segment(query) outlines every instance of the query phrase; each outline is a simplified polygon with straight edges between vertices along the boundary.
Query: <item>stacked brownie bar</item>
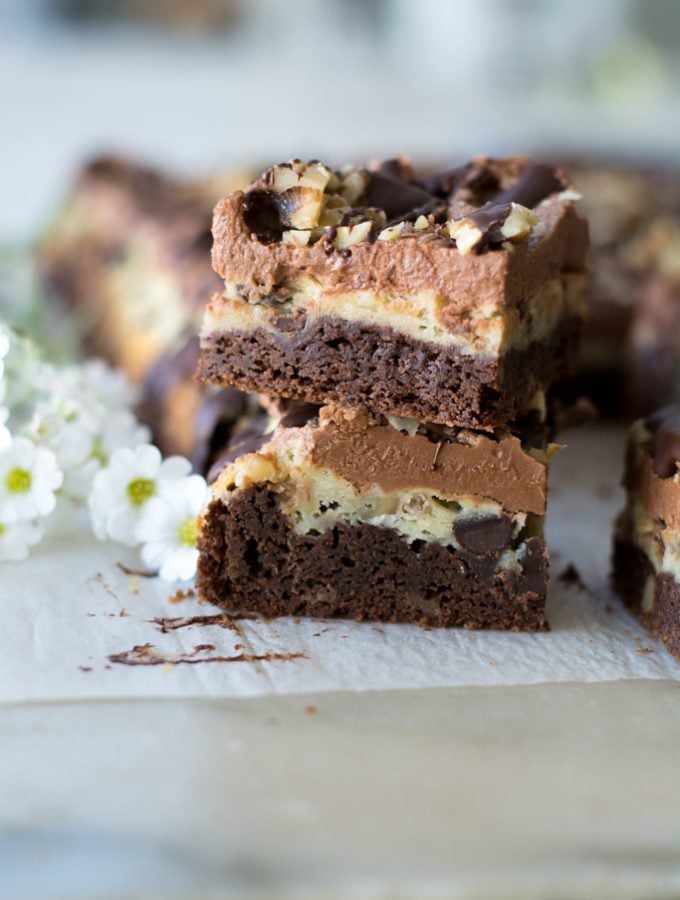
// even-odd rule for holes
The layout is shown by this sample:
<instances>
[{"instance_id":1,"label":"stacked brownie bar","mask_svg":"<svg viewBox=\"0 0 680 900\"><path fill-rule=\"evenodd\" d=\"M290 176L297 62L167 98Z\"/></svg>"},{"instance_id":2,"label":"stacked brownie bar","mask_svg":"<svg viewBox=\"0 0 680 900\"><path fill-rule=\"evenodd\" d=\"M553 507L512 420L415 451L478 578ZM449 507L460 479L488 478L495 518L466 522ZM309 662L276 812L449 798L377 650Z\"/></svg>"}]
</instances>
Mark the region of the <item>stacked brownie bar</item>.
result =
<instances>
[{"instance_id":1,"label":"stacked brownie bar","mask_svg":"<svg viewBox=\"0 0 680 900\"><path fill-rule=\"evenodd\" d=\"M480 159L433 177L419 180L407 164L397 160L372 168L334 171L318 162L295 161L270 168L245 192L231 194L215 209L213 264L225 285L206 308L201 339L200 378L214 385L266 393L290 405L283 418L268 417L235 442L214 470L213 499L202 522L198 584L203 596L216 604L271 615L299 614L533 630L546 628L547 553L543 536L548 462L552 451L544 394L572 365L585 301L587 227L574 208L575 195L562 172L516 157L503 160Z\"/></svg>"},{"instance_id":2,"label":"stacked brownie bar","mask_svg":"<svg viewBox=\"0 0 680 900\"><path fill-rule=\"evenodd\" d=\"M626 505L616 521L613 566L613 583L628 605L650 630L663 640L674 655L680 658L680 405L665 407L651 416L634 422L629 432L623 484L626 490Z\"/></svg>"}]
</instances>

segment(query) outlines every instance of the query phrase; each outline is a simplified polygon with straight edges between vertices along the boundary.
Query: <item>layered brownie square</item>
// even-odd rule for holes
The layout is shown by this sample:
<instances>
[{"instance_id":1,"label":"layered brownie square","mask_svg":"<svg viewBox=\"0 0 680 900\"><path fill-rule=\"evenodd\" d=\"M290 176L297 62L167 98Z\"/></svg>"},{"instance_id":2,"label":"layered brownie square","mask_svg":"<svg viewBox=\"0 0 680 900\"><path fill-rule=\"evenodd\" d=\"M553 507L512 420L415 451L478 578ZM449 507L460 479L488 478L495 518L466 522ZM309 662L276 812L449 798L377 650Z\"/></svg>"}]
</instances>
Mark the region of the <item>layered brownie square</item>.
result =
<instances>
[{"instance_id":1,"label":"layered brownie square","mask_svg":"<svg viewBox=\"0 0 680 900\"><path fill-rule=\"evenodd\" d=\"M127 159L107 156L92 160L80 173L70 195L37 250L39 268L49 295L74 317L81 330L86 351L101 356L141 386L143 399L139 414L153 429L155 441L166 455L178 453L190 457L200 472L210 465L214 449L222 447L232 431L252 409L254 403L234 387L223 391L195 383L194 374L198 358L198 329L206 301L222 283L212 270L210 259L212 209L219 196L248 179L237 172L186 182Z\"/></svg>"},{"instance_id":2,"label":"layered brownie square","mask_svg":"<svg viewBox=\"0 0 680 900\"><path fill-rule=\"evenodd\" d=\"M667 407L648 417L635 422L629 432L623 484L626 490L626 504L616 523L613 562L613 584L631 609L653 633L662 639L674 655L680 658L680 405Z\"/></svg>"},{"instance_id":3,"label":"layered brownie square","mask_svg":"<svg viewBox=\"0 0 680 900\"><path fill-rule=\"evenodd\" d=\"M627 358L629 378L629 404L635 415L644 415L657 408L680 400L680 206L675 215L659 216L640 237L635 248L638 265L643 273L636 293L634 314L631 325Z\"/></svg>"},{"instance_id":4,"label":"layered brownie square","mask_svg":"<svg viewBox=\"0 0 680 900\"><path fill-rule=\"evenodd\" d=\"M249 430L216 466L212 500L200 526L198 588L203 598L219 606L265 616L302 615L419 623L427 625L538 631L547 628L544 612L549 564L543 535L548 461L553 449L534 412L522 426L481 433L459 428L425 426L414 420L379 415L367 409L303 406L283 417L274 429Z\"/></svg>"},{"instance_id":5,"label":"layered brownie square","mask_svg":"<svg viewBox=\"0 0 680 900\"><path fill-rule=\"evenodd\" d=\"M318 162L295 161L270 168L245 192L237 191L215 207L213 264L225 285L207 307L202 330L199 375L204 381L316 403L329 402L451 426L492 428L517 417L534 396L571 368L585 303L587 226L574 207L575 195L563 172L517 157L501 160L478 158L460 168L420 180L404 162L392 161L372 169L347 168L337 172Z\"/></svg>"},{"instance_id":6,"label":"layered brownie square","mask_svg":"<svg viewBox=\"0 0 680 900\"><path fill-rule=\"evenodd\" d=\"M78 315L89 352L94 353L121 367L134 382L142 379L154 361L190 331L194 333L206 301L221 283L210 267L210 226L213 206L228 182L187 181L171 178L153 168L121 158L108 156L95 159L80 171L73 189L42 241L38 251L38 264L49 292L67 308Z\"/></svg>"}]
</instances>

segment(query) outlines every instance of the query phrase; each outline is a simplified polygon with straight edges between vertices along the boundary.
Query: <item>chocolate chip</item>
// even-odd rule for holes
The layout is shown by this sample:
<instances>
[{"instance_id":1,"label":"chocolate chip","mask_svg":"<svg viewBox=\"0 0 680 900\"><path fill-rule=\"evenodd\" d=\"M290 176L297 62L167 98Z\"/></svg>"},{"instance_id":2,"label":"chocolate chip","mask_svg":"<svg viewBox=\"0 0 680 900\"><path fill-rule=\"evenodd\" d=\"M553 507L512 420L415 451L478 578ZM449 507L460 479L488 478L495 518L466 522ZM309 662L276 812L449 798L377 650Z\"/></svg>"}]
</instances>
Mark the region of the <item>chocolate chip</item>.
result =
<instances>
[{"instance_id":1,"label":"chocolate chip","mask_svg":"<svg viewBox=\"0 0 680 900\"><path fill-rule=\"evenodd\" d=\"M494 517L466 518L456 520L453 527L455 538L463 548L477 555L485 556L496 554L508 546L512 535L513 524L510 518L506 516Z\"/></svg>"}]
</instances>

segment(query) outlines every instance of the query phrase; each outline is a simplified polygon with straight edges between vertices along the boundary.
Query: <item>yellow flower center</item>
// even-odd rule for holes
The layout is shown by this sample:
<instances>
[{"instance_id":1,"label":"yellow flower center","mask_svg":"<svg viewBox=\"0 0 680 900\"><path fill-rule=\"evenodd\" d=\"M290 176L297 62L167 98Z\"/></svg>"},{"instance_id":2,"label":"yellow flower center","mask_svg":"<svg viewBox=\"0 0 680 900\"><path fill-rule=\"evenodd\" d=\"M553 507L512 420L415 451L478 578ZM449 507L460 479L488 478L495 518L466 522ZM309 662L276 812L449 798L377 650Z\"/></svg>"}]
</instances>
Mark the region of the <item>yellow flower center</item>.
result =
<instances>
[{"instance_id":1,"label":"yellow flower center","mask_svg":"<svg viewBox=\"0 0 680 900\"><path fill-rule=\"evenodd\" d=\"M197 537L197 521L195 517L192 517L185 520L178 529L178 537L181 544L185 546L193 547L196 545Z\"/></svg>"},{"instance_id":2,"label":"yellow flower center","mask_svg":"<svg viewBox=\"0 0 680 900\"><path fill-rule=\"evenodd\" d=\"M10 493L24 493L30 490L32 481L32 477L30 471L23 469L17 467L9 471L5 479L5 485Z\"/></svg>"},{"instance_id":3,"label":"yellow flower center","mask_svg":"<svg viewBox=\"0 0 680 900\"><path fill-rule=\"evenodd\" d=\"M156 487L155 482L151 479L137 478L128 483L127 492L130 502L135 506L141 506L151 498L156 493Z\"/></svg>"},{"instance_id":4,"label":"yellow flower center","mask_svg":"<svg viewBox=\"0 0 680 900\"><path fill-rule=\"evenodd\" d=\"M2 523L0 523L0 537L2 537L5 533L7 529L6 525L5 525Z\"/></svg>"}]
</instances>

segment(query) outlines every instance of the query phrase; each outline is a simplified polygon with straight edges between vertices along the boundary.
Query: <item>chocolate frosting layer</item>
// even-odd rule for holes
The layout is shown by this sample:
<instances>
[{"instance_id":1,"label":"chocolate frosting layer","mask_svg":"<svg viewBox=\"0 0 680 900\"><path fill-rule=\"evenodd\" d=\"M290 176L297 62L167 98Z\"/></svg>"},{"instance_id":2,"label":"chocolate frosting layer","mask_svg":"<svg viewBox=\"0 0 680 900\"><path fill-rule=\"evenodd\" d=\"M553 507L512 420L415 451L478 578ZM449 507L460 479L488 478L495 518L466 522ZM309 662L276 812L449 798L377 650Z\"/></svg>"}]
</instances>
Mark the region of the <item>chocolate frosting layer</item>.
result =
<instances>
[{"instance_id":1,"label":"chocolate frosting layer","mask_svg":"<svg viewBox=\"0 0 680 900\"><path fill-rule=\"evenodd\" d=\"M509 512L527 512L541 515L545 512L547 467L524 451L519 440L511 435L498 440L474 432L460 432L457 442L434 442L422 434L410 436L388 425L377 424L364 410L349 410L336 407L323 407L320 413L321 426L310 434L310 457L315 465L329 469L348 481L361 493L376 484L386 493L414 489L429 489L441 498L453 500L462 495L471 495L495 501Z\"/></svg>"},{"instance_id":2,"label":"chocolate frosting layer","mask_svg":"<svg viewBox=\"0 0 680 900\"><path fill-rule=\"evenodd\" d=\"M547 230L539 241L527 240L515 245L512 251L465 255L457 252L451 243L435 236L432 241L415 238L359 243L347 251L327 253L324 240L308 246L277 242L266 245L251 234L243 215L244 194L237 192L216 205L214 221L213 266L221 277L236 285L244 299L274 298L303 275L316 279L328 295L364 290L380 293L416 294L424 290L435 291L453 316L480 306L511 306L524 296L534 292L546 281L566 271L583 271L588 241L586 223L577 214L571 201L558 201L541 207L537 214ZM219 308L220 300L218 296L212 302L214 308Z\"/></svg>"}]
</instances>

